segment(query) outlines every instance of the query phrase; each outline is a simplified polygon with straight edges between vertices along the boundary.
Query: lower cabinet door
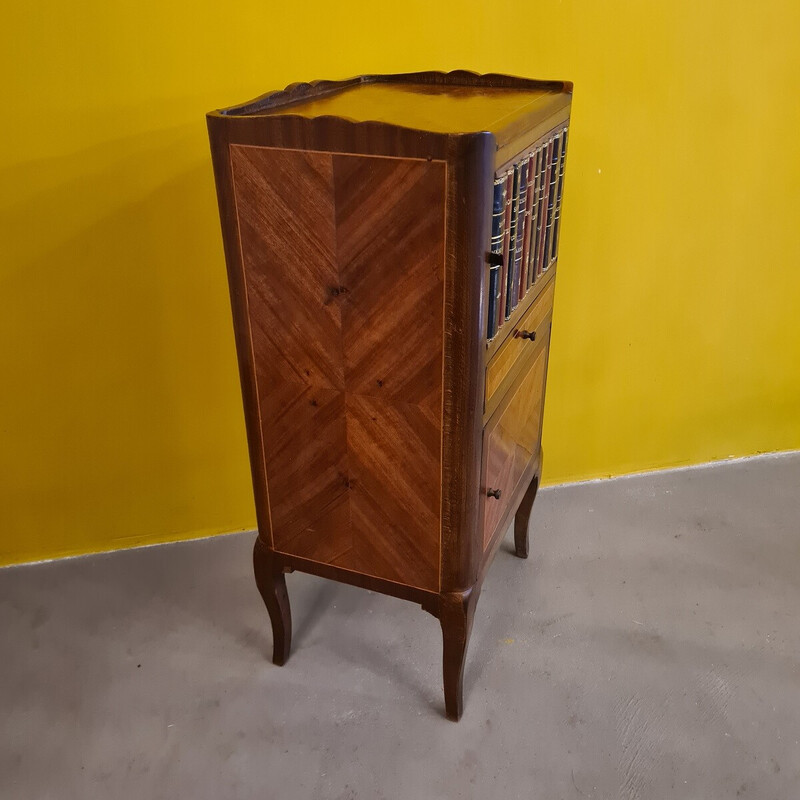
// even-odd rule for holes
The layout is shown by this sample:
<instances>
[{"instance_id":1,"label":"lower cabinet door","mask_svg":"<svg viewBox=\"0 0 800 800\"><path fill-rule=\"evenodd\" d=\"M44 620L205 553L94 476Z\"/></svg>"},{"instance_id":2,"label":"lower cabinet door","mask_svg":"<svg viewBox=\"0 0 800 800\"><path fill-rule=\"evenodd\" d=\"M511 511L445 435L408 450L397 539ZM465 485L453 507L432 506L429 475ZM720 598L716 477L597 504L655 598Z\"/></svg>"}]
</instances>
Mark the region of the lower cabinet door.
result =
<instances>
[{"instance_id":1,"label":"lower cabinet door","mask_svg":"<svg viewBox=\"0 0 800 800\"><path fill-rule=\"evenodd\" d=\"M483 444L483 464L484 522L483 539L484 549L488 548L519 489L520 481L527 467L539 454L548 340L545 341L529 366L524 367L519 378L515 381L495 413L485 426Z\"/></svg>"}]
</instances>

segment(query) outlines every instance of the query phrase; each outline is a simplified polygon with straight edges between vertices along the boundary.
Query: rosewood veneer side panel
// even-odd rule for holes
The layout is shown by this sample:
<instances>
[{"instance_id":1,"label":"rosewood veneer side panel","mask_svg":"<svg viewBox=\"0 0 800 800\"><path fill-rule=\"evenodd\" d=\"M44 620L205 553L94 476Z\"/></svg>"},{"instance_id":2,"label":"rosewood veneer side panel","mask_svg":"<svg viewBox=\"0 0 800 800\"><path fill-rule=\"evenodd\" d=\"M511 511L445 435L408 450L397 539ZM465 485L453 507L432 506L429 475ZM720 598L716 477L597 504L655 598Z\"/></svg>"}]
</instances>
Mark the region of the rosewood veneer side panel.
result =
<instances>
[{"instance_id":1,"label":"rosewood veneer side panel","mask_svg":"<svg viewBox=\"0 0 800 800\"><path fill-rule=\"evenodd\" d=\"M444 203L445 167L444 163L232 145L231 156L268 486L273 545L277 551L435 592L439 587L441 478L442 349L444 285ZM397 285L404 286L406 302L398 302Z\"/></svg>"},{"instance_id":2,"label":"rosewood veneer side panel","mask_svg":"<svg viewBox=\"0 0 800 800\"><path fill-rule=\"evenodd\" d=\"M333 207L333 170L329 154L234 146L230 147L258 395L260 423L265 455L273 544L279 550L327 561L351 550L349 526L335 523L347 518L348 482L340 310L330 292L338 284Z\"/></svg>"},{"instance_id":3,"label":"rosewood veneer side panel","mask_svg":"<svg viewBox=\"0 0 800 800\"><path fill-rule=\"evenodd\" d=\"M410 159L334 155L334 187L347 410L347 427L353 542L359 571L433 590L439 589L443 305L444 299L445 163Z\"/></svg>"},{"instance_id":4,"label":"rosewood veneer side panel","mask_svg":"<svg viewBox=\"0 0 800 800\"><path fill-rule=\"evenodd\" d=\"M411 159L334 155L336 230L340 276L346 293L342 298L342 318L347 391L430 408L437 420L441 417L444 275L445 163Z\"/></svg>"}]
</instances>

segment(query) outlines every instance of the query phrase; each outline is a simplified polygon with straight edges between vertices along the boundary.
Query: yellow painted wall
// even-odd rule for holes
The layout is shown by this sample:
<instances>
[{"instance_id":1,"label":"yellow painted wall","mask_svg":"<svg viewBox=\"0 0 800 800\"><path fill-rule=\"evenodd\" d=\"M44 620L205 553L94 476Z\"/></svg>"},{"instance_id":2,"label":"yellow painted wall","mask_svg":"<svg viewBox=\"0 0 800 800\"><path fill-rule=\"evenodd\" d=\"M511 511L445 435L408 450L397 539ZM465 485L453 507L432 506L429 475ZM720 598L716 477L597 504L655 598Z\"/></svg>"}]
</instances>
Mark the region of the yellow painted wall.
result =
<instances>
[{"instance_id":1,"label":"yellow painted wall","mask_svg":"<svg viewBox=\"0 0 800 800\"><path fill-rule=\"evenodd\" d=\"M42 2L8 4L0 34L3 93L0 205L0 564L253 527L255 523L204 112L298 80L369 72L462 68L574 80L576 88L545 431L547 483L800 447L800 8L794 0L731 0L487 2L312 2L302 5L211 1ZM524 35L516 42L498 29L504 19Z\"/></svg>"}]
</instances>

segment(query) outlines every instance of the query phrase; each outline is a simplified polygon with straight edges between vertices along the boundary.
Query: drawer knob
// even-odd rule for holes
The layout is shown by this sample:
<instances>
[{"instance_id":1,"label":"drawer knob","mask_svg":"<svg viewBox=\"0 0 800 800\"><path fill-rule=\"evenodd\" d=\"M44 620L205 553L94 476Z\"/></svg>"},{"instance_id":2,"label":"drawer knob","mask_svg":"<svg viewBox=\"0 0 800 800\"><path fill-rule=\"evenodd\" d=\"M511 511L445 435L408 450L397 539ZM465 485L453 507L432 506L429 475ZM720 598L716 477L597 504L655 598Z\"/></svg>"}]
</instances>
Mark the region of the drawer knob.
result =
<instances>
[{"instance_id":1,"label":"drawer knob","mask_svg":"<svg viewBox=\"0 0 800 800\"><path fill-rule=\"evenodd\" d=\"M536 331L527 331L523 330L518 332L517 334L519 338L526 339L531 341L535 341L536 335Z\"/></svg>"},{"instance_id":2,"label":"drawer knob","mask_svg":"<svg viewBox=\"0 0 800 800\"><path fill-rule=\"evenodd\" d=\"M498 487L498 489L487 489L487 496L492 498L499 499L501 498L501 491Z\"/></svg>"}]
</instances>

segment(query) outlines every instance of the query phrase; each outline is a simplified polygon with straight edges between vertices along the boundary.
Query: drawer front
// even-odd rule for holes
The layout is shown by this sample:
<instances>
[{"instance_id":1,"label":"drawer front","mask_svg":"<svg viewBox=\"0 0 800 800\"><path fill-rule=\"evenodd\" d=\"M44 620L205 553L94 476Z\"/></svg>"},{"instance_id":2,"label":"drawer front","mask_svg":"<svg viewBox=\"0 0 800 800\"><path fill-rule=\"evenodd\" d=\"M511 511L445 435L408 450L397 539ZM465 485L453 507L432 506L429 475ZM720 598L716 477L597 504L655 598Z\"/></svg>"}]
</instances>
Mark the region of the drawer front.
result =
<instances>
[{"instance_id":1,"label":"drawer front","mask_svg":"<svg viewBox=\"0 0 800 800\"><path fill-rule=\"evenodd\" d=\"M507 382L513 380L514 367L536 344L544 336L553 305L555 281L551 280L508 338L488 364L486 372L486 398L485 409L488 414L493 404L503 394L498 392ZM536 333L534 341L521 337L522 332Z\"/></svg>"},{"instance_id":2,"label":"drawer front","mask_svg":"<svg viewBox=\"0 0 800 800\"><path fill-rule=\"evenodd\" d=\"M543 403L547 356L547 343L543 341L534 359L505 399L503 406L488 424L484 433L484 463L483 467L484 521L483 539L484 549L488 547L514 498L527 465L539 455ZM487 495L498 490L500 494L499 498Z\"/></svg>"}]
</instances>

